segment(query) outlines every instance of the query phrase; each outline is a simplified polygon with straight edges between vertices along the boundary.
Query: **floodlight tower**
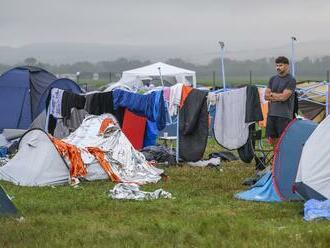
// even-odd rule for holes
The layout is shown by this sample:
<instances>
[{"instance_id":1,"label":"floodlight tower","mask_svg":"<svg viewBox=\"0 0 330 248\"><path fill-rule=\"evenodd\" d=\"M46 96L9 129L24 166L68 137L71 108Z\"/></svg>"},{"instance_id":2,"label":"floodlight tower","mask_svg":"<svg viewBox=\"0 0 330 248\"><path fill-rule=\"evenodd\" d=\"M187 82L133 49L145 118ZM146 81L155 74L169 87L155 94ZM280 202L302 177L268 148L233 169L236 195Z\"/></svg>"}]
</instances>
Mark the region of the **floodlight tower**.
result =
<instances>
[{"instance_id":1,"label":"floodlight tower","mask_svg":"<svg viewBox=\"0 0 330 248\"><path fill-rule=\"evenodd\" d=\"M295 76L295 57L294 44L297 40L296 37L292 36L291 39L291 73L294 78Z\"/></svg>"},{"instance_id":2,"label":"floodlight tower","mask_svg":"<svg viewBox=\"0 0 330 248\"><path fill-rule=\"evenodd\" d=\"M221 67L222 75L223 89L226 89L225 73L224 68L224 47L225 45L223 41L219 41L218 43L219 43L221 50L220 56L221 60Z\"/></svg>"}]
</instances>

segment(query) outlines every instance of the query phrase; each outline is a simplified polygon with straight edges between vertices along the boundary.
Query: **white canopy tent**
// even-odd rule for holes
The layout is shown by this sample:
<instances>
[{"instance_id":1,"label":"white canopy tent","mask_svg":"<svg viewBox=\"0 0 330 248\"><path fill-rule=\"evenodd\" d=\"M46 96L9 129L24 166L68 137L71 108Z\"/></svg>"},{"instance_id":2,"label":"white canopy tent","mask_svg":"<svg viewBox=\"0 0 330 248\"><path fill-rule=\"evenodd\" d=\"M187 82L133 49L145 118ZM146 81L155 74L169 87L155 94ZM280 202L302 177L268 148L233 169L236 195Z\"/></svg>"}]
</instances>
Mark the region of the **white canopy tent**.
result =
<instances>
[{"instance_id":1,"label":"white canopy tent","mask_svg":"<svg viewBox=\"0 0 330 248\"><path fill-rule=\"evenodd\" d=\"M175 77L177 83L185 83L185 84L189 83L189 82L186 77L192 77L192 83L193 87L196 87L196 75L195 71L188 70L160 62L158 62L150 65L123 72L122 77L119 82L121 82L125 84L134 81L138 81L144 78L151 77Z\"/></svg>"}]
</instances>

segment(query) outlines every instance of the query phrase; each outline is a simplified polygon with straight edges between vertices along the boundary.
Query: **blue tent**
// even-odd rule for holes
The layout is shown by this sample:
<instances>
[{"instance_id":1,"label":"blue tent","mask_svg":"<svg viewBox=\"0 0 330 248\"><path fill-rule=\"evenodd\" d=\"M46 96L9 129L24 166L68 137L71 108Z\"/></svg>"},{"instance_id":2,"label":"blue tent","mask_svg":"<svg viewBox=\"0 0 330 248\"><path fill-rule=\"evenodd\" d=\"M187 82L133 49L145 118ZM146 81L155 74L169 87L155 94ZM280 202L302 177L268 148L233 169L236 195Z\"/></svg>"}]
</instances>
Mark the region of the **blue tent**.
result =
<instances>
[{"instance_id":1,"label":"blue tent","mask_svg":"<svg viewBox=\"0 0 330 248\"><path fill-rule=\"evenodd\" d=\"M72 81L68 81L65 78L65 82L58 82L57 78L52 74L45 70L37 67L29 66L25 66L23 67L17 67L10 70L1 75L0 80L0 130L7 128L27 129L31 123L46 106L46 100L51 88L63 86L66 89L70 89L76 93L80 93L81 91L78 85Z\"/></svg>"},{"instance_id":2,"label":"blue tent","mask_svg":"<svg viewBox=\"0 0 330 248\"><path fill-rule=\"evenodd\" d=\"M239 199L248 200L271 202L300 200L301 198L292 191L294 191L293 187L295 183L296 176L303 147L305 143L317 126L316 123L309 120L295 119L290 122L286 129L281 136L275 151L272 172L266 173L256 184L252 186L250 190L236 194L235 197Z\"/></svg>"}]
</instances>

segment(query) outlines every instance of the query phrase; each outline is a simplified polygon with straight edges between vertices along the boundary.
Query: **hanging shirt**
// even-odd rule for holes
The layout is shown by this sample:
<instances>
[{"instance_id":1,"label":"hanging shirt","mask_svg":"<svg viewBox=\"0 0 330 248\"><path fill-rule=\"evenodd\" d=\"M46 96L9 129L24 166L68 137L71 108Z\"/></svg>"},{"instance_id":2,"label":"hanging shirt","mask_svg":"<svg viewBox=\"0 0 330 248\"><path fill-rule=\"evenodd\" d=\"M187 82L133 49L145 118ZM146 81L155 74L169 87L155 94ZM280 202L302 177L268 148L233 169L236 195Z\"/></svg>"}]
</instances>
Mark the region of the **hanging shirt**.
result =
<instances>
[{"instance_id":1,"label":"hanging shirt","mask_svg":"<svg viewBox=\"0 0 330 248\"><path fill-rule=\"evenodd\" d=\"M62 118L61 111L62 102L62 98L64 90L56 88L53 88L51 91L51 98L49 107L50 113L51 114L56 118Z\"/></svg>"},{"instance_id":2,"label":"hanging shirt","mask_svg":"<svg viewBox=\"0 0 330 248\"><path fill-rule=\"evenodd\" d=\"M181 101L182 91L183 84L176 84L170 88L169 108L169 113L172 117L173 116L177 114L177 109L180 104Z\"/></svg>"}]
</instances>

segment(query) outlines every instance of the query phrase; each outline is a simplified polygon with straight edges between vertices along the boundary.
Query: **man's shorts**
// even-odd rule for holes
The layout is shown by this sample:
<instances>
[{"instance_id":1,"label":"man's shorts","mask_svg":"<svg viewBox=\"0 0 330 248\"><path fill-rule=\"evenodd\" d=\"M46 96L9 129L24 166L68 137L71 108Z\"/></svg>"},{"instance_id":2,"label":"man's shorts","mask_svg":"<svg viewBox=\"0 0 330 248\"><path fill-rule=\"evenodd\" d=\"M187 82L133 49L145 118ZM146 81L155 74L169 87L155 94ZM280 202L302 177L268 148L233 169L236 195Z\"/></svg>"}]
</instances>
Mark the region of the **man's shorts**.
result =
<instances>
[{"instance_id":1,"label":"man's shorts","mask_svg":"<svg viewBox=\"0 0 330 248\"><path fill-rule=\"evenodd\" d=\"M287 126L291 120L291 119L283 117L272 116L268 116L267 118L266 135L267 137L274 138L279 138L284 130Z\"/></svg>"}]
</instances>

